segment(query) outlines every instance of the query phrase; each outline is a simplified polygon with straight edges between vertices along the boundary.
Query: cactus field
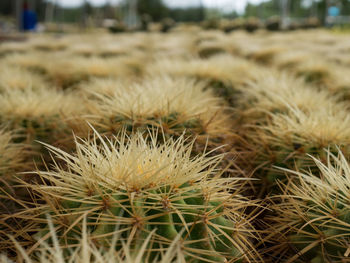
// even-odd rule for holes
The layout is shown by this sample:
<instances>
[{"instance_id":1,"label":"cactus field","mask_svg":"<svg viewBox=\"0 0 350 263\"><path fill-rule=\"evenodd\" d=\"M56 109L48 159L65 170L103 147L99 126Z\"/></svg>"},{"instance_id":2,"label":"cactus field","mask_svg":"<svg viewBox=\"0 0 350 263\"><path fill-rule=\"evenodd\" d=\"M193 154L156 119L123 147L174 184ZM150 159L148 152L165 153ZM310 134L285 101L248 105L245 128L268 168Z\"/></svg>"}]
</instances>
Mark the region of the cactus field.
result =
<instances>
[{"instance_id":1,"label":"cactus field","mask_svg":"<svg viewBox=\"0 0 350 263\"><path fill-rule=\"evenodd\" d=\"M142 32L111 34L99 32L61 35L45 34L29 34L24 42L0 42L0 262L49 263L109 263L228 262L315 263L350 262L350 52L350 38L345 34L323 29L270 32L260 30L256 32L205 30L189 25L176 27L169 32Z\"/></svg>"}]
</instances>

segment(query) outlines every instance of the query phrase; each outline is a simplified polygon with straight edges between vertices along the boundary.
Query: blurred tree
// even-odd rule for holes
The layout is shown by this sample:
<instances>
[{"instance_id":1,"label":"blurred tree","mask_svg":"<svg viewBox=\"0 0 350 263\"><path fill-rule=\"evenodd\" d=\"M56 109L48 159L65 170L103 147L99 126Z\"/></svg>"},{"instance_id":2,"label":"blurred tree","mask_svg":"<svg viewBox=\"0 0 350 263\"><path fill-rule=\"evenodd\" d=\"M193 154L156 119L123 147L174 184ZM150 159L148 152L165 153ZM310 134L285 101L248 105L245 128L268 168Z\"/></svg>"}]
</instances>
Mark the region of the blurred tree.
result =
<instances>
[{"instance_id":1,"label":"blurred tree","mask_svg":"<svg viewBox=\"0 0 350 263\"><path fill-rule=\"evenodd\" d=\"M140 17L147 15L151 17L153 21L158 22L166 18L171 18L176 21L180 21L191 22L201 21L205 19L205 10L200 1L199 7L179 8L170 8L166 6L162 0L137 0L137 12Z\"/></svg>"},{"instance_id":2,"label":"blurred tree","mask_svg":"<svg viewBox=\"0 0 350 263\"><path fill-rule=\"evenodd\" d=\"M84 2L82 8L84 9L84 13L89 16L93 14L94 9L92 5L86 0L84 0Z\"/></svg>"},{"instance_id":3,"label":"blurred tree","mask_svg":"<svg viewBox=\"0 0 350 263\"><path fill-rule=\"evenodd\" d=\"M200 7L191 7L189 8L177 8L169 9L169 17L170 17L176 21L191 22L198 22L204 20L204 16L205 16L203 9Z\"/></svg>"},{"instance_id":4,"label":"blurred tree","mask_svg":"<svg viewBox=\"0 0 350 263\"><path fill-rule=\"evenodd\" d=\"M86 27L88 23L88 19L90 18L94 11L92 5L86 0L84 0L83 4L82 5L82 16L81 25L84 27Z\"/></svg>"},{"instance_id":5,"label":"blurred tree","mask_svg":"<svg viewBox=\"0 0 350 263\"><path fill-rule=\"evenodd\" d=\"M259 17L264 19L268 18L272 16L280 15L280 0L270 0L270 1L259 3L261 4L255 4L249 3L246 7L244 16L247 17Z\"/></svg>"},{"instance_id":6,"label":"blurred tree","mask_svg":"<svg viewBox=\"0 0 350 263\"><path fill-rule=\"evenodd\" d=\"M343 15L349 15L350 13L350 1L348 0L343 0L341 1L342 5L342 9L341 11Z\"/></svg>"},{"instance_id":7,"label":"blurred tree","mask_svg":"<svg viewBox=\"0 0 350 263\"><path fill-rule=\"evenodd\" d=\"M14 7L13 5L15 1L11 0L1 0L0 3L0 14L3 15L9 15L13 14Z\"/></svg>"},{"instance_id":8,"label":"blurred tree","mask_svg":"<svg viewBox=\"0 0 350 263\"><path fill-rule=\"evenodd\" d=\"M257 16L257 11L258 5L255 5L251 3L248 3L245 8L245 11L244 16L247 17Z\"/></svg>"},{"instance_id":9,"label":"blurred tree","mask_svg":"<svg viewBox=\"0 0 350 263\"><path fill-rule=\"evenodd\" d=\"M326 20L327 8L328 0L320 0L320 2L319 0L317 4L317 8L319 11L319 15L318 15L323 24L325 24Z\"/></svg>"},{"instance_id":10,"label":"blurred tree","mask_svg":"<svg viewBox=\"0 0 350 263\"><path fill-rule=\"evenodd\" d=\"M325 22L327 11L327 3L340 3L342 15L350 15L350 0L290 0L290 16L296 18L306 18L312 16L316 16L323 22ZM256 16L265 19L275 15L281 15L280 6L281 0L270 0L258 4L254 4L250 3L246 6L244 16L247 17Z\"/></svg>"},{"instance_id":11,"label":"blurred tree","mask_svg":"<svg viewBox=\"0 0 350 263\"><path fill-rule=\"evenodd\" d=\"M111 0L108 0L102 7L104 15L104 18L115 18L116 14L116 11L110 1Z\"/></svg>"},{"instance_id":12,"label":"blurred tree","mask_svg":"<svg viewBox=\"0 0 350 263\"><path fill-rule=\"evenodd\" d=\"M297 15L303 12L304 11L302 5L303 0L293 0L295 1L291 1L290 5L292 6L290 6L291 14L295 15L293 14Z\"/></svg>"},{"instance_id":13,"label":"blurred tree","mask_svg":"<svg viewBox=\"0 0 350 263\"><path fill-rule=\"evenodd\" d=\"M145 14L149 15L152 19L153 21L157 21L157 22L161 20L169 15L169 10L163 2L162 0L138 0L137 3L137 12L139 16L145 15Z\"/></svg>"},{"instance_id":14,"label":"blurred tree","mask_svg":"<svg viewBox=\"0 0 350 263\"><path fill-rule=\"evenodd\" d=\"M239 17L240 16L238 12L237 11L233 11L229 13L225 13L223 16L224 18L229 19L235 19Z\"/></svg>"},{"instance_id":15,"label":"blurred tree","mask_svg":"<svg viewBox=\"0 0 350 263\"><path fill-rule=\"evenodd\" d=\"M45 17L45 13L47 4L47 1L45 0L36 0L35 9L34 11L38 14L37 15L39 21L43 21ZM3 0L0 1L0 2L3 1Z\"/></svg>"},{"instance_id":16,"label":"blurred tree","mask_svg":"<svg viewBox=\"0 0 350 263\"><path fill-rule=\"evenodd\" d=\"M82 12L81 8L64 8L64 22L71 23L77 23L81 22Z\"/></svg>"},{"instance_id":17,"label":"blurred tree","mask_svg":"<svg viewBox=\"0 0 350 263\"><path fill-rule=\"evenodd\" d=\"M206 18L210 20L216 20L221 18L222 17L222 13L220 9L218 8L208 8L206 11Z\"/></svg>"}]
</instances>

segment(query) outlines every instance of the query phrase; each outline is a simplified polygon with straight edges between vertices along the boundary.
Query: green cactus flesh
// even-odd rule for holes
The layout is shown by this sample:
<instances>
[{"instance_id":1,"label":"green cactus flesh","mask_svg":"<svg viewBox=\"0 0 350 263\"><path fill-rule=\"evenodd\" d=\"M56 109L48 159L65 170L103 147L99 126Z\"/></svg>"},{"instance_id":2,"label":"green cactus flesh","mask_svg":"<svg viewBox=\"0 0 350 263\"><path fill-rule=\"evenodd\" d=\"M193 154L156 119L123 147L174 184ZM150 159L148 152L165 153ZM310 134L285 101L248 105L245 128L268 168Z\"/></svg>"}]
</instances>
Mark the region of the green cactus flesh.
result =
<instances>
[{"instance_id":1,"label":"green cactus flesh","mask_svg":"<svg viewBox=\"0 0 350 263\"><path fill-rule=\"evenodd\" d=\"M118 190L110 193L92 195L85 200L79 201L74 197L68 197L60 200L60 214L50 213L60 230L58 234L62 239L62 243L74 244L78 243L77 235L81 230L82 221L81 216L86 213L88 228L96 244L103 246L110 244L114 234L119 232L119 240L125 242L133 234L133 249L137 249L152 230L156 229L156 236L150 249L152 257L158 256L159 252L169 246L172 240L182 233L183 249L188 258L196 259L195 262L224 262L226 258L238 260L242 259L242 252L234 246L235 223L224 216L225 208L218 202L207 200L201 190L194 190L192 186L185 184L177 189L169 189L169 187L154 189L148 191L130 192ZM48 231L47 226L43 225L39 235L44 236ZM116 246L121 247L122 245L119 241ZM187 231L182 231L185 227Z\"/></svg>"},{"instance_id":2,"label":"green cactus flesh","mask_svg":"<svg viewBox=\"0 0 350 263\"><path fill-rule=\"evenodd\" d=\"M16 117L9 120L0 117L0 123L4 123L9 126L16 131L16 136L14 140L15 143L20 143L24 142L28 143L32 143L36 140L48 143L53 143L57 139L56 135L60 134L62 137L62 133L67 133L69 130L67 126L61 119L59 115L55 115L51 116L43 116L35 118Z\"/></svg>"},{"instance_id":3,"label":"green cactus flesh","mask_svg":"<svg viewBox=\"0 0 350 263\"><path fill-rule=\"evenodd\" d=\"M152 116L136 116L132 118L121 115L111 117L109 126L110 126L112 131L116 131L120 130L124 128L129 132L140 131L145 131L151 129L158 128L162 128L166 135L181 135L185 131L191 134L204 134L205 132L201 120L195 117L191 118L186 118L182 117L180 113L174 112L164 116L160 117Z\"/></svg>"},{"instance_id":4,"label":"green cactus flesh","mask_svg":"<svg viewBox=\"0 0 350 263\"><path fill-rule=\"evenodd\" d=\"M270 156L260 156L259 163L261 163L269 159L269 163L274 166L272 168L268 168L262 176L266 177L271 184L276 183L278 179L283 181L286 178L284 173L280 168L303 170L309 170L315 175L319 174L319 170L317 166L312 159L311 156L318 158L324 161L326 160L326 155L325 148L328 148L331 153L337 153L337 147L334 145L322 146L324 145L318 145L314 143L305 143L303 144L294 142L294 143L285 144L284 146L274 146L270 148L268 152L274 154ZM350 150L346 147L342 147L343 152L347 152Z\"/></svg>"},{"instance_id":5,"label":"green cactus flesh","mask_svg":"<svg viewBox=\"0 0 350 263\"><path fill-rule=\"evenodd\" d=\"M350 232L348 226L350 223L350 212L342 203L335 200L330 199L325 202L323 206L312 201L308 201L305 205L305 210L302 217L300 219L300 224L295 226L294 229L289 236L289 243L299 251L304 251L303 257L312 260L312 262L331 262L342 259L348 248L346 241L350 235Z\"/></svg>"}]
</instances>

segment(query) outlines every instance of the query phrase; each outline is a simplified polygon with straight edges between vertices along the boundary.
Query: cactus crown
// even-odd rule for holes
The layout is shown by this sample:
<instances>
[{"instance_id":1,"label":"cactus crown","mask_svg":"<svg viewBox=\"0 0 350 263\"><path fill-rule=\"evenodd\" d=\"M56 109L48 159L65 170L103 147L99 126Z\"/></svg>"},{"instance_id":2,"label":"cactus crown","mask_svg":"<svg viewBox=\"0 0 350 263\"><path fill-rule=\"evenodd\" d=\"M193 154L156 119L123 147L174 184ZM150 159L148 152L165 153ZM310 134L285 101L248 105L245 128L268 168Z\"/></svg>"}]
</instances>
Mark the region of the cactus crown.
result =
<instances>
[{"instance_id":1,"label":"cactus crown","mask_svg":"<svg viewBox=\"0 0 350 263\"><path fill-rule=\"evenodd\" d=\"M204 158L199 156L190 159L191 154L192 144L184 145L185 140L183 136L176 140L170 139L159 145L152 134L145 137L142 133L137 133L129 138L125 131L120 133L120 139L111 140L102 138L96 132L93 139L85 141L81 140L76 142L77 150L77 156L72 156L67 153L62 152L56 148L48 146L49 150L68 163L70 170L69 174L61 169L56 172L40 173L42 175L47 174L48 176L59 177L63 180L63 184L67 183L79 187L85 187L79 182L71 179L75 178L77 173L79 178L94 188L100 185L107 189L113 190L120 187L128 191L140 191L143 189L159 188L166 185L173 187L177 187L189 181L193 182L207 178L214 173L214 168L206 169L220 160L222 156Z\"/></svg>"}]
</instances>

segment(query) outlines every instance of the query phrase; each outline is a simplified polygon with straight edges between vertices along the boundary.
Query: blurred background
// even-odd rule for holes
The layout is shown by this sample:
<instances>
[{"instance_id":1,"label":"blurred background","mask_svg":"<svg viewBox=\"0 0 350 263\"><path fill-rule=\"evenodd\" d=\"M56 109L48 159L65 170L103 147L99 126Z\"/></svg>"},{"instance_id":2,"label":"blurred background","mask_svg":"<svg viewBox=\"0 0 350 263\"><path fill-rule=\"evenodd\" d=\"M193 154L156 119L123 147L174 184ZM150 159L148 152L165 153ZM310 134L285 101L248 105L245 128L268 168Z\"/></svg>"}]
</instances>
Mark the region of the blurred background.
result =
<instances>
[{"instance_id":1,"label":"blurred background","mask_svg":"<svg viewBox=\"0 0 350 263\"><path fill-rule=\"evenodd\" d=\"M350 21L350 0L27 0L0 0L0 30L2 34L19 31L32 31L41 32L45 31L64 32L98 29L106 29L113 33L128 31L134 31L159 30L165 32L174 26L184 23L198 25L207 29L220 29L227 32L242 28L252 32L260 28L265 28L269 30L292 30L300 28L313 28L322 26L346 28Z\"/></svg>"}]
</instances>

